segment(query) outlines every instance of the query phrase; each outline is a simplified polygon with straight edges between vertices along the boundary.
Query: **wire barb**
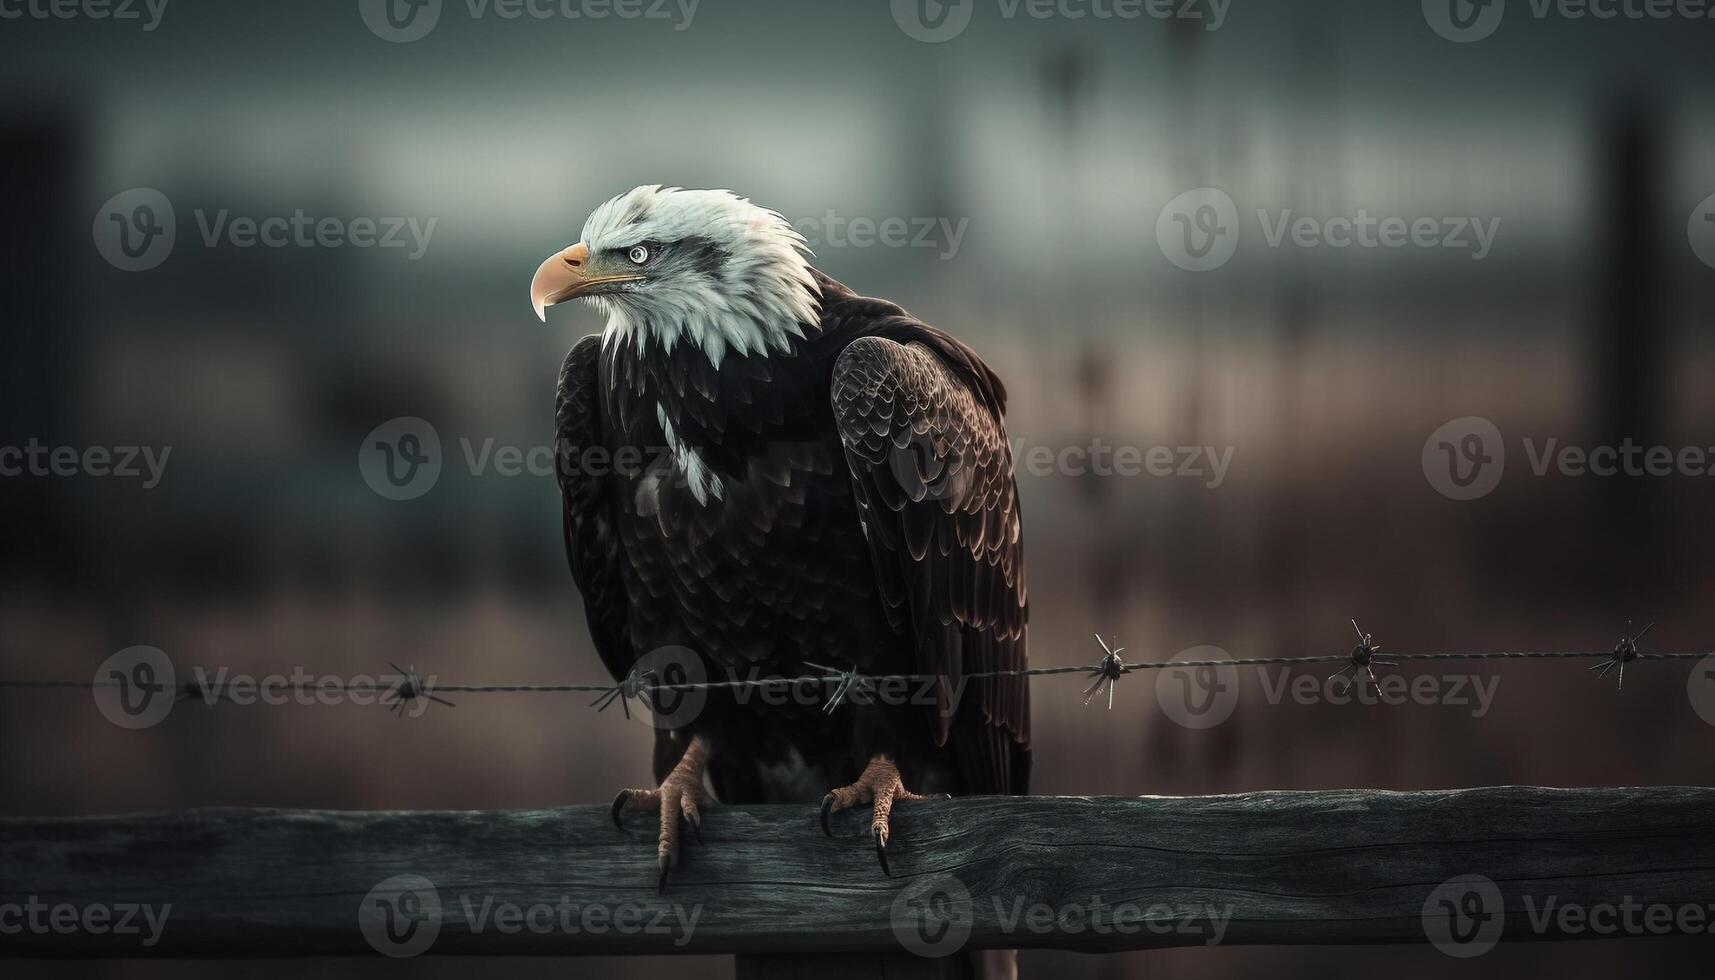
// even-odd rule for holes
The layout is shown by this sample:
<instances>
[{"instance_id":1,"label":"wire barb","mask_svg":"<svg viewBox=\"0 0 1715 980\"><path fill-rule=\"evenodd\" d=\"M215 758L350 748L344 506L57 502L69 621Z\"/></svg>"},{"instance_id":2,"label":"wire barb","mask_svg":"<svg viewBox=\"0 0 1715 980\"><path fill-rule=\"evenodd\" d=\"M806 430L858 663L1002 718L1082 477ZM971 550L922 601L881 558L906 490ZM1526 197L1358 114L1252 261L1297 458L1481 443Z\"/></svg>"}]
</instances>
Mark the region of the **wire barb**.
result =
<instances>
[{"instance_id":1,"label":"wire barb","mask_svg":"<svg viewBox=\"0 0 1715 980\"><path fill-rule=\"evenodd\" d=\"M432 693L431 685L423 683L413 667L405 670L389 661L389 665L401 678L399 684L381 701L400 717L404 716L405 706L409 703L421 699L441 704L450 707L457 707L453 703Z\"/></svg>"},{"instance_id":2,"label":"wire barb","mask_svg":"<svg viewBox=\"0 0 1715 980\"><path fill-rule=\"evenodd\" d=\"M641 697L645 682L645 674L635 664L628 674L621 682L607 689L589 705L599 712L603 711L618 699L626 719L630 720L629 704L630 700Z\"/></svg>"},{"instance_id":3,"label":"wire barb","mask_svg":"<svg viewBox=\"0 0 1715 980\"><path fill-rule=\"evenodd\" d=\"M177 705L194 700L202 700L211 705L217 702L221 698L218 690L212 691L200 676L182 682L179 686L173 704Z\"/></svg>"},{"instance_id":4,"label":"wire barb","mask_svg":"<svg viewBox=\"0 0 1715 980\"><path fill-rule=\"evenodd\" d=\"M1639 658L1640 652L1637 644L1656 624L1652 622L1637 634L1632 635L1632 620L1627 620L1626 635L1617 643L1608 659L1587 668L1587 670L1598 670L1598 679L1603 678L1611 671L1618 667L1618 690L1623 691L1624 668L1626 664Z\"/></svg>"},{"instance_id":5,"label":"wire barb","mask_svg":"<svg viewBox=\"0 0 1715 980\"><path fill-rule=\"evenodd\" d=\"M841 670L826 666L805 662L806 666L822 672L828 676L823 680L835 680L835 687L822 711L827 714L832 714L853 689L866 690L868 681L856 671L855 665L851 670Z\"/></svg>"},{"instance_id":6,"label":"wire barb","mask_svg":"<svg viewBox=\"0 0 1715 980\"><path fill-rule=\"evenodd\" d=\"M1095 638L1105 652L1104 659L1088 674L1095 680L1085 690L1083 704L1087 706L1094 697L1102 693L1102 687L1106 684L1107 706L1110 711L1113 707L1114 691L1120 676L1131 671L1132 667L1124 662L1119 655L1125 648L1117 645L1117 636L1112 647L1096 633Z\"/></svg>"},{"instance_id":7,"label":"wire barb","mask_svg":"<svg viewBox=\"0 0 1715 980\"><path fill-rule=\"evenodd\" d=\"M1327 678L1331 680L1336 677L1345 677L1349 686L1361 669L1366 675L1371 685L1379 694L1379 683L1372 666L1397 666L1397 662L1377 659L1375 655L1382 649L1381 645L1374 642L1373 635L1363 631L1353 618L1350 621L1359 640L1358 645L1351 651L1349 664Z\"/></svg>"}]
</instances>

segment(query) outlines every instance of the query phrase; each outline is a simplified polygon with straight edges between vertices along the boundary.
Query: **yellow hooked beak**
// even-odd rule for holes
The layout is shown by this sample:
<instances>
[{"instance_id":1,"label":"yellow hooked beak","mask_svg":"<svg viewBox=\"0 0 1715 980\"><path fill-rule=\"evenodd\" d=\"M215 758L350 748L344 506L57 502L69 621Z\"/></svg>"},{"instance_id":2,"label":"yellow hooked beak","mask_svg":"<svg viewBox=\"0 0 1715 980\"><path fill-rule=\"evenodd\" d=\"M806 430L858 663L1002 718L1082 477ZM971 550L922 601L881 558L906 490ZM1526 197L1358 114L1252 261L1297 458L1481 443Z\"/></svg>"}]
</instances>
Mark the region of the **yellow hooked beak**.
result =
<instances>
[{"instance_id":1,"label":"yellow hooked beak","mask_svg":"<svg viewBox=\"0 0 1715 980\"><path fill-rule=\"evenodd\" d=\"M534 310L539 319L545 322L545 307L599 291L605 285L640 280L644 276L633 274L609 275L591 275L590 251L587 245L580 242L550 256L538 267L531 284L531 299Z\"/></svg>"}]
</instances>

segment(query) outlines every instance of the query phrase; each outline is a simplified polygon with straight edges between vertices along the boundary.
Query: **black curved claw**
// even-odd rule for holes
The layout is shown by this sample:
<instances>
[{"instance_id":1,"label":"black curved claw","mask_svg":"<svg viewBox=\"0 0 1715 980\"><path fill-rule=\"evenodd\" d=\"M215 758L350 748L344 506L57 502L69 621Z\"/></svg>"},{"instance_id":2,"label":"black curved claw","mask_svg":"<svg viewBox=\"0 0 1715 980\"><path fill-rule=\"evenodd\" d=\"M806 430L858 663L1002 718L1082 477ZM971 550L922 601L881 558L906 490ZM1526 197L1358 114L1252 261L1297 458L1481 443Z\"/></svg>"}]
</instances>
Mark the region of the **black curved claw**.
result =
<instances>
[{"instance_id":1,"label":"black curved claw","mask_svg":"<svg viewBox=\"0 0 1715 980\"><path fill-rule=\"evenodd\" d=\"M829 824L829 820L835 800L834 794L830 793L822 799L820 810L820 825L826 836L832 837L833 835Z\"/></svg>"},{"instance_id":2,"label":"black curved claw","mask_svg":"<svg viewBox=\"0 0 1715 980\"><path fill-rule=\"evenodd\" d=\"M671 865L670 857L664 854L659 860L659 872L657 892L658 896L664 894Z\"/></svg>"},{"instance_id":3,"label":"black curved claw","mask_svg":"<svg viewBox=\"0 0 1715 980\"><path fill-rule=\"evenodd\" d=\"M700 820L694 820L681 812L681 818L685 823L689 825L697 841L700 845L704 843L700 828Z\"/></svg>"},{"instance_id":4,"label":"black curved claw","mask_svg":"<svg viewBox=\"0 0 1715 980\"><path fill-rule=\"evenodd\" d=\"M632 789L622 789L616 796L611 805L611 819L616 828L624 831L624 825L620 815L629 801L633 793Z\"/></svg>"},{"instance_id":5,"label":"black curved claw","mask_svg":"<svg viewBox=\"0 0 1715 980\"><path fill-rule=\"evenodd\" d=\"M880 829L874 829L872 832L875 843L877 857L883 871L884 875L891 876L886 854L886 845Z\"/></svg>"}]
</instances>

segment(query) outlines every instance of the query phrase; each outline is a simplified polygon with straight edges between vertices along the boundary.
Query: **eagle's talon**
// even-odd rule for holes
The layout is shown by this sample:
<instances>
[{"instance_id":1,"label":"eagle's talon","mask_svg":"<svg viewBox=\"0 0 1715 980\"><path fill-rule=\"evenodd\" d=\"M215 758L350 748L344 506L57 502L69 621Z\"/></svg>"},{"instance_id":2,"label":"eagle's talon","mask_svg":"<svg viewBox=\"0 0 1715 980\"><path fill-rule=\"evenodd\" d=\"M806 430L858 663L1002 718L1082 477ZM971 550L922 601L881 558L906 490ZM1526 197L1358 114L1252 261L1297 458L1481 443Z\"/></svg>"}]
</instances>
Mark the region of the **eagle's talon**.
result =
<instances>
[{"instance_id":1,"label":"eagle's talon","mask_svg":"<svg viewBox=\"0 0 1715 980\"><path fill-rule=\"evenodd\" d=\"M703 784L703 773L707 758L707 743L698 737L693 738L680 761L657 789L623 789L615 798L609 812L615 824L623 829L622 814L626 811L656 811L659 815L659 830L657 840L658 875L657 894L664 893L669 870L678 864L683 827L688 826L699 843L703 842L700 826L702 810L714 804Z\"/></svg>"},{"instance_id":2,"label":"eagle's talon","mask_svg":"<svg viewBox=\"0 0 1715 980\"><path fill-rule=\"evenodd\" d=\"M829 823L829 819L835 803L835 797L834 793L828 793L821 802L819 819L821 827L825 835L831 838L833 834Z\"/></svg>"},{"instance_id":3,"label":"eagle's talon","mask_svg":"<svg viewBox=\"0 0 1715 980\"><path fill-rule=\"evenodd\" d=\"M849 786L838 788L827 794L822 803L821 820L824 831L832 836L828 821L830 814L861 803L873 803L870 826L878 860L884 873L892 876L885 851L890 838L890 815L895 803L902 800L921 800L930 798L912 792L905 787L895 764L884 755L874 756L857 781Z\"/></svg>"}]
</instances>

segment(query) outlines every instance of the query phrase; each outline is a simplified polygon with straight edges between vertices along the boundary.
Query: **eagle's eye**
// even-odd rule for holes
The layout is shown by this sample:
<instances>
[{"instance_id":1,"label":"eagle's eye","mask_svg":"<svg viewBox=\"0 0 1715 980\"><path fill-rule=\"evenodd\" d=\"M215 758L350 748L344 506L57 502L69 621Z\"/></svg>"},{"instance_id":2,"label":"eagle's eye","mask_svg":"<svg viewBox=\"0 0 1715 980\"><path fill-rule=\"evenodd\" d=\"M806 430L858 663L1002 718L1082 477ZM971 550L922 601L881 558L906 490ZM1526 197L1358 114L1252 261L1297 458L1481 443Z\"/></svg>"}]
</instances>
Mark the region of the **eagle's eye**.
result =
<instances>
[{"instance_id":1,"label":"eagle's eye","mask_svg":"<svg viewBox=\"0 0 1715 980\"><path fill-rule=\"evenodd\" d=\"M649 260L651 254L648 248L642 245L636 245L629 250L628 257L634 264L641 265L645 263Z\"/></svg>"}]
</instances>

